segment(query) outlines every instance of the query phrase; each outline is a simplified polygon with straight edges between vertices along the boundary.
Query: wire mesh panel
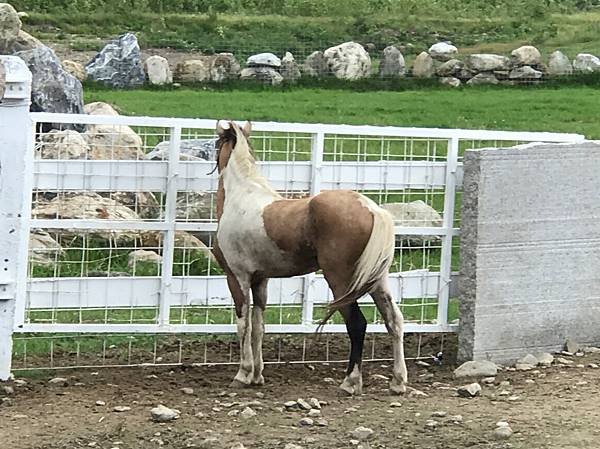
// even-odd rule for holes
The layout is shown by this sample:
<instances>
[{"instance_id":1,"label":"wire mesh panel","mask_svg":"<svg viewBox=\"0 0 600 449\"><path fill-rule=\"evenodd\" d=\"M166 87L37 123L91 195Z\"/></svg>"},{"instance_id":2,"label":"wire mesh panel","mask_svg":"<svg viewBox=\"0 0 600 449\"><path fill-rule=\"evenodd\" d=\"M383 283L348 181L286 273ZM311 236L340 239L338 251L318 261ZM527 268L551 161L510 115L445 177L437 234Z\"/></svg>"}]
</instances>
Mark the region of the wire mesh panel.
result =
<instances>
[{"instance_id":1,"label":"wire mesh panel","mask_svg":"<svg viewBox=\"0 0 600 449\"><path fill-rule=\"evenodd\" d=\"M27 294L18 308L15 367L35 367L43 353L43 366L126 365L149 363L233 363L238 355L232 336L215 339L214 335L235 333L235 312L223 271L211 254L216 234L216 195L218 180L213 120L169 119L86 115L34 114L36 126ZM390 275L390 287L405 316L407 332L447 332L455 330L458 310L454 277L458 266L458 186L461 175L459 159L465 148L535 140L572 140L574 136L478 132L468 131L296 124L255 123L251 144L262 173L284 198L301 198L329 189L351 189L363 193L395 216L396 248ZM306 276L271 280L265 321L267 334L312 334L332 297L324 278L319 272ZM329 338L319 341L270 336L266 361L339 360L340 346L331 347ZM371 333L385 332L383 321L368 297L360 300ZM325 328L327 332L346 332L341 319L334 316ZM374 341L383 339L372 335L371 359L380 359ZM412 356L423 357L420 338Z\"/></svg>"}]
</instances>

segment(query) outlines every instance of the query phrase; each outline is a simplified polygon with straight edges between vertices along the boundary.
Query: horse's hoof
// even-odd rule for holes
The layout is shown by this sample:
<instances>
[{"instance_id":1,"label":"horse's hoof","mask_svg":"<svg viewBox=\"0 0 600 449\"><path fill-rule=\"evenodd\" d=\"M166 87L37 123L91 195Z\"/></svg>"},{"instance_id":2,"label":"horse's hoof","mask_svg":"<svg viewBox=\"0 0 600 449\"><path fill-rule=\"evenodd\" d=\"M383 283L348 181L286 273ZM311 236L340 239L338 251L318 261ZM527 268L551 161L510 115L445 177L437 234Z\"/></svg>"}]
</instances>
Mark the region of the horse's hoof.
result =
<instances>
[{"instance_id":1,"label":"horse's hoof","mask_svg":"<svg viewBox=\"0 0 600 449\"><path fill-rule=\"evenodd\" d=\"M249 383L242 382L242 381L236 378L231 382L230 387L230 388L239 389L243 388L247 388L251 386L251 384Z\"/></svg>"},{"instance_id":2,"label":"horse's hoof","mask_svg":"<svg viewBox=\"0 0 600 449\"><path fill-rule=\"evenodd\" d=\"M253 386L257 386L259 387L264 385L265 383L264 377L261 374L261 376L252 380L252 384Z\"/></svg>"},{"instance_id":3,"label":"horse's hoof","mask_svg":"<svg viewBox=\"0 0 600 449\"><path fill-rule=\"evenodd\" d=\"M393 381L390 384L390 392L394 395L402 395L406 393L407 389L405 384L403 383L397 383Z\"/></svg>"}]
</instances>

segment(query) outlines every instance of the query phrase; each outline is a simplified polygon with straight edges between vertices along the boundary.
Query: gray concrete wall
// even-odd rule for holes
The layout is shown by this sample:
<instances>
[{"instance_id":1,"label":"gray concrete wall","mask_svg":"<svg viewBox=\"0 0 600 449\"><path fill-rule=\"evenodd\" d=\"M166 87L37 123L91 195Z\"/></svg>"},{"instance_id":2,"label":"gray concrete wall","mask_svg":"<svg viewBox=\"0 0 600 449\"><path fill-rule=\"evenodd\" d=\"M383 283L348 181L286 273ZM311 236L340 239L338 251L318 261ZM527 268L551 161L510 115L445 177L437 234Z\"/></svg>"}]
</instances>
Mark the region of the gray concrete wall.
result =
<instances>
[{"instance_id":1,"label":"gray concrete wall","mask_svg":"<svg viewBox=\"0 0 600 449\"><path fill-rule=\"evenodd\" d=\"M464 360L490 360L500 363L510 362L525 354L562 349L568 337L582 344L600 344L600 143L587 142L575 144L535 144L506 149L488 149L467 151L464 158L463 197L461 231L461 249L459 359Z\"/></svg>"}]
</instances>

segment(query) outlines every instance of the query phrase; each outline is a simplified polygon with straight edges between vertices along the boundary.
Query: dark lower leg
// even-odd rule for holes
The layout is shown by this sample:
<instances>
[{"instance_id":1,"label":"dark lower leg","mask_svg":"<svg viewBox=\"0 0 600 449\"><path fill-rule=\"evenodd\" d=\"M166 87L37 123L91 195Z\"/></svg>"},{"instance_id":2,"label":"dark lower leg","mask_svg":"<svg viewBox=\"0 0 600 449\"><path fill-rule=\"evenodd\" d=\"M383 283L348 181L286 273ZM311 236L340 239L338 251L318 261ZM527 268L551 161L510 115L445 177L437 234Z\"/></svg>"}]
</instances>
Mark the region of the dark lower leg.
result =
<instances>
[{"instance_id":1,"label":"dark lower leg","mask_svg":"<svg viewBox=\"0 0 600 449\"><path fill-rule=\"evenodd\" d=\"M348 334L350 339L351 346L348 366L345 379L340 388L350 394L362 394L362 375L361 370L363 349L367 323L356 301L340 310L345 320Z\"/></svg>"}]
</instances>

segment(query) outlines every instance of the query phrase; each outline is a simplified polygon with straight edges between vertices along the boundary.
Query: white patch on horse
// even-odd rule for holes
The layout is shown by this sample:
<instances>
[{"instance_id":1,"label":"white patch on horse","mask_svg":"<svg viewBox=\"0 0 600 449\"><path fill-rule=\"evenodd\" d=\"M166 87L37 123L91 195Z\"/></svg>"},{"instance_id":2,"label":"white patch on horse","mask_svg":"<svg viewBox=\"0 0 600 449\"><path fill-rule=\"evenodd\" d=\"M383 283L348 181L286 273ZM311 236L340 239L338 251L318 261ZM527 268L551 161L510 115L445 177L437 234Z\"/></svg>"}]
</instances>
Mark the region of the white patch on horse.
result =
<instances>
[{"instance_id":1,"label":"white patch on horse","mask_svg":"<svg viewBox=\"0 0 600 449\"><path fill-rule=\"evenodd\" d=\"M346 392L350 395L358 395L362 394L362 374L357 363L350 374L348 374L340 386L340 390L341 389Z\"/></svg>"}]
</instances>

